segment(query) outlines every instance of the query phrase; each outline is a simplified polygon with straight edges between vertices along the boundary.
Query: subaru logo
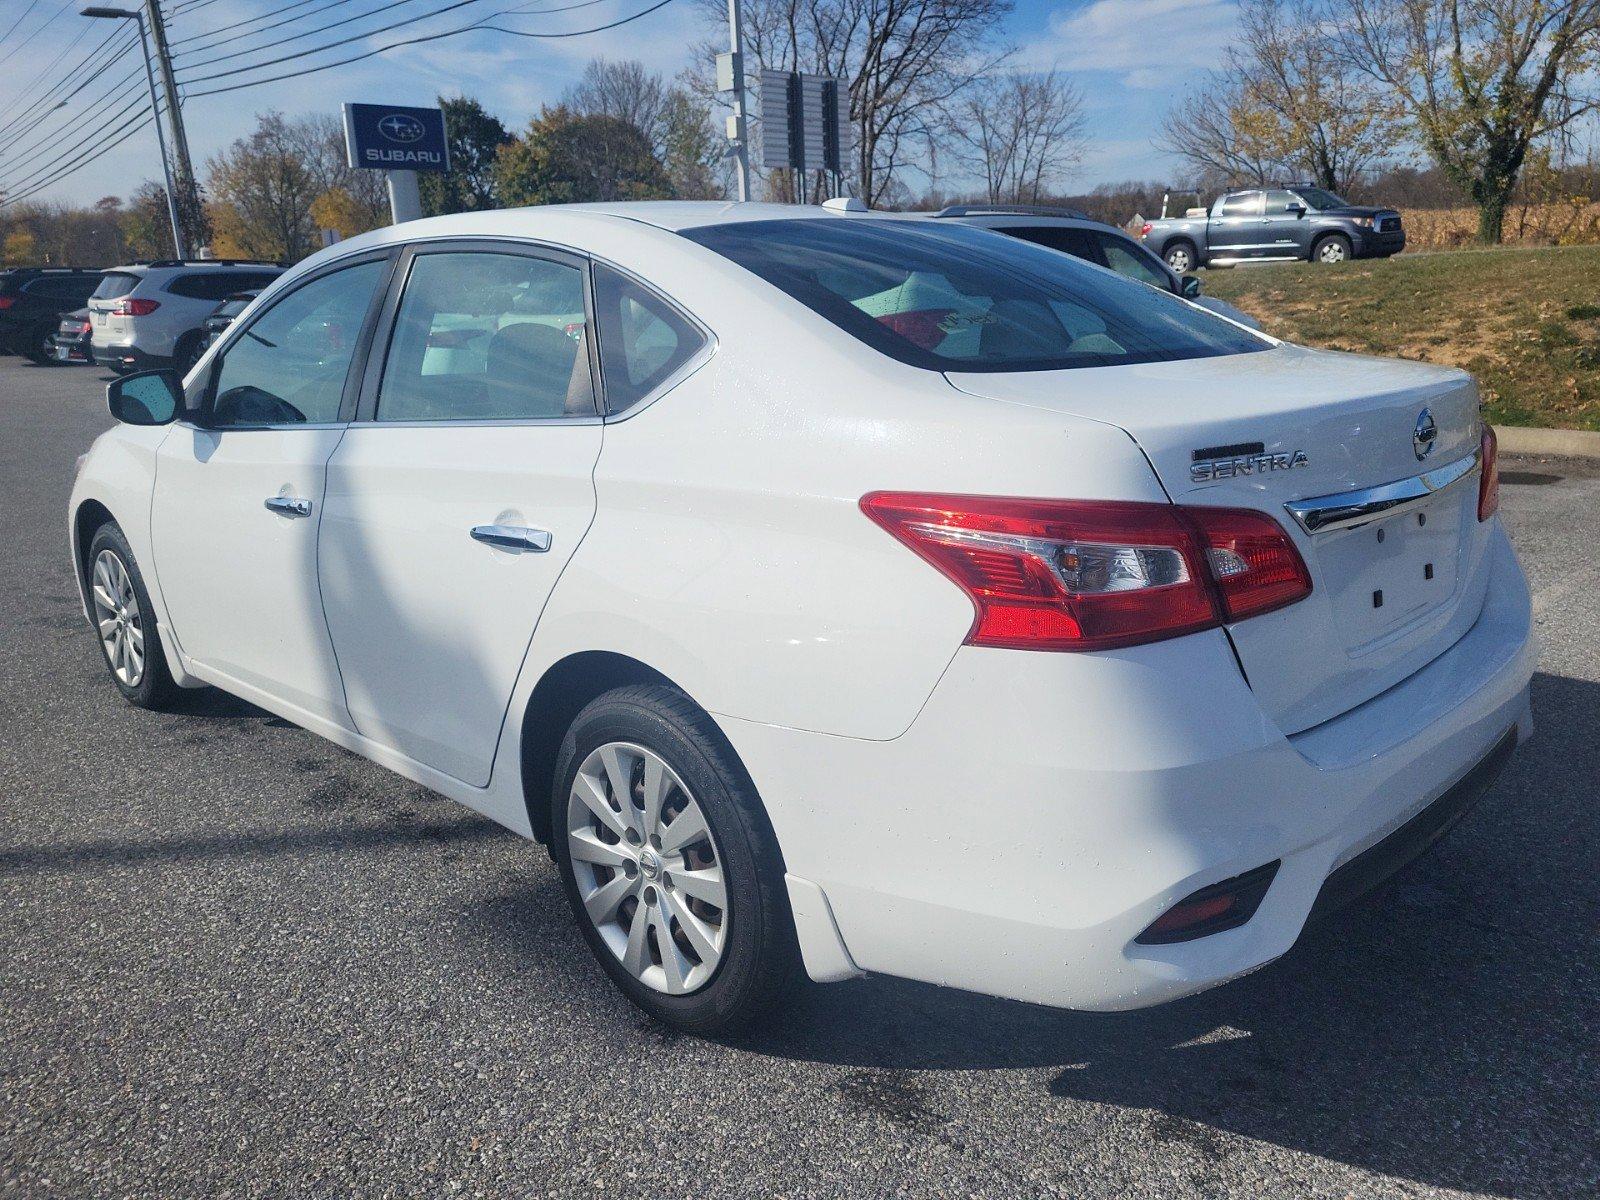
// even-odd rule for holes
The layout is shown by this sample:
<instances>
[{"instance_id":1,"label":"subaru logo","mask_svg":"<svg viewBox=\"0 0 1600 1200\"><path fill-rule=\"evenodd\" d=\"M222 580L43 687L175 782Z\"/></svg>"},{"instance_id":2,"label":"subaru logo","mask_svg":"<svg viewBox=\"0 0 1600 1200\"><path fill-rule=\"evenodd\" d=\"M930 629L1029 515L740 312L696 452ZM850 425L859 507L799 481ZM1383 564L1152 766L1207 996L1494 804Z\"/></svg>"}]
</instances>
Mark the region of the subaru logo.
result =
<instances>
[{"instance_id":1,"label":"subaru logo","mask_svg":"<svg viewBox=\"0 0 1600 1200\"><path fill-rule=\"evenodd\" d=\"M417 142L425 136L426 132L424 125L418 119L402 114L392 114L380 119L377 127L382 136L391 141L406 144Z\"/></svg>"},{"instance_id":2,"label":"subaru logo","mask_svg":"<svg viewBox=\"0 0 1600 1200\"><path fill-rule=\"evenodd\" d=\"M1413 445L1415 456L1420 461L1426 458L1433 450L1438 431L1433 417L1429 408L1424 408L1419 414L1414 428Z\"/></svg>"}]
</instances>

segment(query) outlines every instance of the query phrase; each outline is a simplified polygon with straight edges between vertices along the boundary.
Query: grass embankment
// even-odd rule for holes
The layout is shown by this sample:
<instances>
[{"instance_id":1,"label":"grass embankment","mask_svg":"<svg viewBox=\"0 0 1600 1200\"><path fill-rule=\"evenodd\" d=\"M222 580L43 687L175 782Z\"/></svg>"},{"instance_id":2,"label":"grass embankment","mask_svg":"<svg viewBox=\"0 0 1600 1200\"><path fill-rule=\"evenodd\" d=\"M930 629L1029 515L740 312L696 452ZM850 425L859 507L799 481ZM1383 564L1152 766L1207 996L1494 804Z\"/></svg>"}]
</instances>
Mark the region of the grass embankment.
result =
<instances>
[{"instance_id":1,"label":"grass embankment","mask_svg":"<svg viewBox=\"0 0 1600 1200\"><path fill-rule=\"evenodd\" d=\"M1275 336L1314 346L1415 359L1466 368L1479 378L1487 415L1494 423L1600 430L1600 245L1411 255L1334 266L1280 263L1205 272L1205 290L1250 312Z\"/></svg>"}]
</instances>

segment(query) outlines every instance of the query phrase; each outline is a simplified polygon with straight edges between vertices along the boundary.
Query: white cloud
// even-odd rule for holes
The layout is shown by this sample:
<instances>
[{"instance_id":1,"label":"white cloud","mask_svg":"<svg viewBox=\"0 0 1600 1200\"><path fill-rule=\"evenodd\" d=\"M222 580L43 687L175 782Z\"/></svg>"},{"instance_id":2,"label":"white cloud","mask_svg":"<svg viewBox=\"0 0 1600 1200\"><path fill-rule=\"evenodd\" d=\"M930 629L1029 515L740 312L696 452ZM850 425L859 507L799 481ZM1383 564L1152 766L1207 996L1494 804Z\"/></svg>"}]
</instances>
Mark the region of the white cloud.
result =
<instances>
[{"instance_id":1,"label":"white cloud","mask_svg":"<svg viewBox=\"0 0 1600 1200\"><path fill-rule=\"evenodd\" d=\"M1218 64L1233 35L1238 13L1232 0L1095 0L1084 7L1050 16L1046 31L1022 47L1020 64L1039 69L1055 66L1068 71L1107 71L1121 74L1124 86L1141 89L1169 89L1182 75Z\"/></svg>"}]
</instances>

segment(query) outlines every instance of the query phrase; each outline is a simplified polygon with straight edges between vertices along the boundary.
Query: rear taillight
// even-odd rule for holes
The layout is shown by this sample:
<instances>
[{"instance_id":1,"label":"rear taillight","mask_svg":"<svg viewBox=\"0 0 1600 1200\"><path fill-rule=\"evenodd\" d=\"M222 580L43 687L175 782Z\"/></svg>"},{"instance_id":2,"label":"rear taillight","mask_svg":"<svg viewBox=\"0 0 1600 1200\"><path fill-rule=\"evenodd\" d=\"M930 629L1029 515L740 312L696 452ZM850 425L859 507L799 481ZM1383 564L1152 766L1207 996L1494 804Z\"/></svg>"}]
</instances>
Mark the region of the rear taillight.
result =
<instances>
[{"instance_id":1,"label":"rear taillight","mask_svg":"<svg viewBox=\"0 0 1600 1200\"><path fill-rule=\"evenodd\" d=\"M118 301L112 309L110 315L121 317L137 317L151 314L160 307L159 302L144 298L125 298Z\"/></svg>"},{"instance_id":2,"label":"rear taillight","mask_svg":"<svg viewBox=\"0 0 1600 1200\"><path fill-rule=\"evenodd\" d=\"M863 512L960 586L974 602L976 617L965 641L975 645L1044 650L1097 650L1162 640L1265 612L1302 598L1312 590L1309 576L1292 543L1268 515L1246 510L1185 508L1159 503L1045 500L907 493L872 493L861 500Z\"/></svg>"},{"instance_id":3,"label":"rear taillight","mask_svg":"<svg viewBox=\"0 0 1600 1200\"><path fill-rule=\"evenodd\" d=\"M1153 228L1153 223L1149 222L1143 222L1140 233L1141 238L1147 236Z\"/></svg>"},{"instance_id":4,"label":"rear taillight","mask_svg":"<svg viewBox=\"0 0 1600 1200\"><path fill-rule=\"evenodd\" d=\"M1497 437L1491 425L1485 422L1483 426L1480 443L1481 457L1481 466L1478 508L1478 518L1480 522L1487 520L1497 512L1499 500L1499 477L1497 455Z\"/></svg>"},{"instance_id":5,"label":"rear taillight","mask_svg":"<svg viewBox=\"0 0 1600 1200\"><path fill-rule=\"evenodd\" d=\"M0 296L0 310L6 310L13 306L16 302L16 296Z\"/></svg>"}]
</instances>

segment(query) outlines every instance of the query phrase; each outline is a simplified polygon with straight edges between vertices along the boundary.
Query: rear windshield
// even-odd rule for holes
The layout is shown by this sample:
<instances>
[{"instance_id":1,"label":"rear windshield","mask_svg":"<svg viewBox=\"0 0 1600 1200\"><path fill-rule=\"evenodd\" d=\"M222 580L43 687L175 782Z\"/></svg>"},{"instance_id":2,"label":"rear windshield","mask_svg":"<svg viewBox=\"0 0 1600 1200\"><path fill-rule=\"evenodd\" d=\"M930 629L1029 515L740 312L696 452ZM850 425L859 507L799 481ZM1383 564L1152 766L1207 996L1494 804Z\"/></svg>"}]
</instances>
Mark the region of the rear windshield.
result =
<instances>
[{"instance_id":1,"label":"rear windshield","mask_svg":"<svg viewBox=\"0 0 1600 1200\"><path fill-rule=\"evenodd\" d=\"M926 369L971 372L1047 370L1202 358L1264 350L1271 344L1172 296L1048 249L978 228L896 220L799 219L726 224L685 230L683 235L721 254L778 287L856 338L900 361Z\"/></svg>"},{"instance_id":2,"label":"rear windshield","mask_svg":"<svg viewBox=\"0 0 1600 1200\"><path fill-rule=\"evenodd\" d=\"M92 294L92 299L105 299L118 298L129 294L138 286L142 276L130 273L108 272L102 278Z\"/></svg>"}]
</instances>

